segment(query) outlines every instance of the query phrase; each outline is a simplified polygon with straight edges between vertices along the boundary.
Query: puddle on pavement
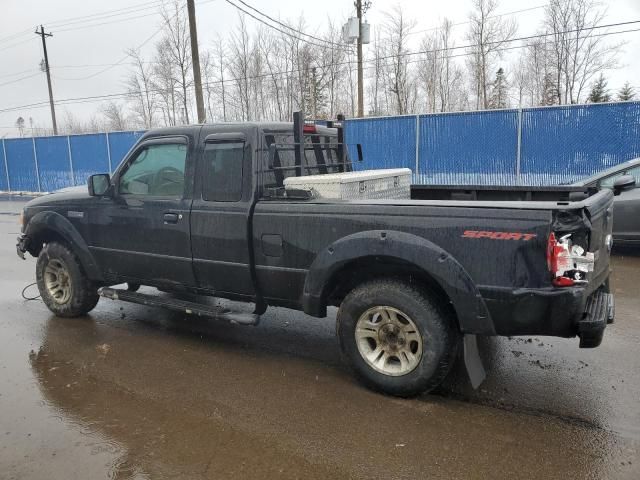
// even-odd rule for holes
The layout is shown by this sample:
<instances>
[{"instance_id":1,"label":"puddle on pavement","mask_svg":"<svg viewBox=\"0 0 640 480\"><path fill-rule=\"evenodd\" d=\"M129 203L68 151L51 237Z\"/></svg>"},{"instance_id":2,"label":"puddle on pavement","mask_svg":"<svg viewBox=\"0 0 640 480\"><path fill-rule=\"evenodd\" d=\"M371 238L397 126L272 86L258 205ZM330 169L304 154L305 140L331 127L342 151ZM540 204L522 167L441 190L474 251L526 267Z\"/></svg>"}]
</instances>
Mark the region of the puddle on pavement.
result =
<instances>
[{"instance_id":1,"label":"puddle on pavement","mask_svg":"<svg viewBox=\"0 0 640 480\"><path fill-rule=\"evenodd\" d=\"M620 463L637 459L637 450L628 450L606 431L575 426L547 418L510 413L491 408L429 396L407 401L377 395L354 384L348 372L304 359L216 343L216 338L180 337L164 331L135 332L86 319L69 320L52 317L43 323L41 343L30 353L16 341L8 352L14 360L10 373L2 369L2 384L18 388L2 400L3 412L13 416L0 456L3 466L11 456L8 473L60 471L58 478L70 478L72 472L82 472L81 478L163 478L177 476L188 478L344 478L348 477L417 478L553 477L603 478L613 471L623 476L637 467ZM32 382L26 381L14 359L23 358Z\"/></svg>"},{"instance_id":2,"label":"puddle on pavement","mask_svg":"<svg viewBox=\"0 0 640 480\"><path fill-rule=\"evenodd\" d=\"M11 298L0 299L0 467L7 478L270 478L640 478L640 446L635 434L623 435L614 427L628 418L631 427L638 427L635 417L623 417L619 410L636 408L628 403L634 391L626 391L626 403L618 403L605 375L616 376L617 371L599 370L568 346L562 360L576 366L559 366L553 351L565 341L532 343L520 338L486 347L498 374L466 403L434 394L407 401L378 395L359 386L338 360L326 361L336 353L330 326L316 338L303 336L304 324L281 328L278 310L257 330L226 329L224 324L201 322L190 328L166 312L127 308L127 320L121 319L117 304L107 303L89 318L71 320L52 317L41 304L19 302L17 286L5 280L0 286L11 285ZM624 314L601 359L615 363L615 350L622 347L627 330L638 333L630 322L639 299L625 291L618 300ZM616 288L631 288L639 283L640 258L614 258ZM594 385L579 385L581 372L587 371ZM549 369L528 363L537 360Z\"/></svg>"}]
</instances>

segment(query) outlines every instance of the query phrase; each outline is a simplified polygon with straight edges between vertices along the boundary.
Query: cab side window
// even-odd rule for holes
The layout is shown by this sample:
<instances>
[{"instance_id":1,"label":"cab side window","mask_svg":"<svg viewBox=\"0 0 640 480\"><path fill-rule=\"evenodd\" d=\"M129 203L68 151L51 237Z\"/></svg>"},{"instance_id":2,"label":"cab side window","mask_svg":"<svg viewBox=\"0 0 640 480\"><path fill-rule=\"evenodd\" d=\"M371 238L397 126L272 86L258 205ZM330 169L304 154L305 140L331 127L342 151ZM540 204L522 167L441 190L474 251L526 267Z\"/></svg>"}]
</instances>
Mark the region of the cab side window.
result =
<instances>
[{"instance_id":1,"label":"cab side window","mask_svg":"<svg viewBox=\"0 0 640 480\"><path fill-rule=\"evenodd\" d=\"M204 158L204 168L203 199L207 201L230 202L241 200L242 194L243 167L245 151L245 142L222 142L220 143L208 143L205 145Z\"/></svg>"},{"instance_id":2,"label":"cab side window","mask_svg":"<svg viewBox=\"0 0 640 480\"><path fill-rule=\"evenodd\" d=\"M616 180L624 175L631 175L635 177L636 181L636 188L640 187L640 165L629 169L625 171L619 172L603 179L599 182L600 188L605 188L612 189L614 184Z\"/></svg>"},{"instance_id":3,"label":"cab side window","mask_svg":"<svg viewBox=\"0 0 640 480\"><path fill-rule=\"evenodd\" d=\"M620 172L603 179L599 181L600 188L605 188L612 189L614 184L617 179L624 175L624 172Z\"/></svg>"},{"instance_id":4,"label":"cab side window","mask_svg":"<svg viewBox=\"0 0 640 480\"><path fill-rule=\"evenodd\" d=\"M118 190L121 195L138 195L168 197L182 197L184 194L185 180L184 176L187 151L187 144L157 144L144 147L129 164L126 170L120 177Z\"/></svg>"},{"instance_id":5,"label":"cab side window","mask_svg":"<svg viewBox=\"0 0 640 480\"><path fill-rule=\"evenodd\" d=\"M634 176L636 180L636 188L640 188L640 166L638 166L627 170L626 174Z\"/></svg>"}]
</instances>

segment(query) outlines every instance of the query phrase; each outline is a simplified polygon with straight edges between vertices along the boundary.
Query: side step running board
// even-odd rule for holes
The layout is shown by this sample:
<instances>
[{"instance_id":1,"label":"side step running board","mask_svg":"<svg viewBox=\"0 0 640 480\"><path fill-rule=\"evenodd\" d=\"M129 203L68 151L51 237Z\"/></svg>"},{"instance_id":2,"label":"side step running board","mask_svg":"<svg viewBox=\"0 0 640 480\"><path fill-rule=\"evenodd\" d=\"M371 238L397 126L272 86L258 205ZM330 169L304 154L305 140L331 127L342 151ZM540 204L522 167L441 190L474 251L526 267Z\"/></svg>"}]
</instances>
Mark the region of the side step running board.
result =
<instances>
[{"instance_id":1,"label":"side step running board","mask_svg":"<svg viewBox=\"0 0 640 480\"><path fill-rule=\"evenodd\" d=\"M100 296L114 300L119 300L149 306L160 307L195 315L210 317L226 320L235 323L243 325L258 325L260 316L255 314L232 312L220 307L203 304L164 297L133 292L126 290L104 287L97 290Z\"/></svg>"}]
</instances>

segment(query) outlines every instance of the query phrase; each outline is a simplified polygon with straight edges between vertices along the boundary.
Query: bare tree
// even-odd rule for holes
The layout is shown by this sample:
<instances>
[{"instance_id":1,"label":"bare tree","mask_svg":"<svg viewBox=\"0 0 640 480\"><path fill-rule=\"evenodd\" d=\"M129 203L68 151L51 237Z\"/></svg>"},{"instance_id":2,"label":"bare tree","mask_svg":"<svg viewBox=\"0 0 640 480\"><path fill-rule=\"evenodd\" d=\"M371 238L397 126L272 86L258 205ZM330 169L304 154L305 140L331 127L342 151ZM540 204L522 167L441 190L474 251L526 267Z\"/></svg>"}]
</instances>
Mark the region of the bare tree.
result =
<instances>
[{"instance_id":1,"label":"bare tree","mask_svg":"<svg viewBox=\"0 0 640 480\"><path fill-rule=\"evenodd\" d=\"M225 67L226 57L225 46L223 41L219 36L215 46L215 52L217 64L217 70L219 74L220 95L221 99L222 113L222 117L224 121L227 121L226 93L225 90Z\"/></svg>"},{"instance_id":2,"label":"bare tree","mask_svg":"<svg viewBox=\"0 0 640 480\"><path fill-rule=\"evenodd\" d=\"M175 65L172 62L168 52L170 48L168 41L164 39L156 44L156 51L153 63L153 78L152 83L153 89L159 97L160 110L165 124L171 126L176 124L176 98L175 91L177 83L176 80L177 73Z\"/></svg>"},{"instance_id":3,"label":"bare tree","mask_svg":"<svg viewBox=\"0 0 640 480\"><path fill-rule=\"evenodd\" d=\"M150 129L155 125L155 116L157 105L157 95L154 89L154 67L144 61L139 50L133 49L129 49L127 53L131 59L135 69L130 73L125 82L133 105L133 111L137 121L143 128Z\"/></svg>"},{"instance_id":4,"label":"bare tree","mask_svg":"<svg viewBox=\"0 0 640 480\"><path fill-rule=\"evenodd\" d=\"M369 92L368 96L370 103L369 114L376 115L381 115L385 113L387 103L385 100L385 95L387 91L384 84L383 65L384 60L383 59L384 53L382 47L382 42L379 31L377 31L373 43L373 57L371 60L371 70L373 70L373 81L369 83Z\"/></svg>"},{"instance_id":5,"label":"bare tree","mask_svg":"<svg viewBox=\"0 0 640 480\"><path fill-rule=\"evenodd\" d=\"M387 69L387 76L389 83L389 88L394 97L394 112L401 115L409 112L409 107L413 102L411 95L416 92L411 86L410 72L408 66L407 52L409 54L408 37L416 24L415 20L411 20L407 19L399 4L390 12L385 12L385 21L383 28L386 37L385 40L387 47L386 52L386 56L391 58L391 63Z\"/></svg>"},{"instance_id":6,"label":"bare tree","mask_svg":"<svg viewBox=\"0 0 640 480\"><path fill-rule=\"evenodd\" d=\"M606 16L606 10L599 8L600 4L593 0L551 0L545 11L544 29L550 34L549 43L550 53L552 57L555 77L555 86L558 97L558 103L564 104L571 103L578 103L581 99L587 84L596 76L608 69L615 68L617 64L616 57L622 44L609 44L605 37L594 34Z\"/></svg>"},{"instance_id":7,"label":"bare tree","mask_svg":"<svg viewBox=\"0 0 640 480\"><path fill-rule=\"evenodd\" d=\"M190 97L189 92L192 86L192 65L190 39L188 20L182 2L175 0L170 7L163 6L161 11L164 24L164 37L162 41L165 45L164 50L171 62L174 66L177 74L175 81L179 91L179 95L183 110L181 118L184 123L190 123Z\"/></svg>"},{"instance_id":8,"label":"bare tree","mask_svg":"<svg viewBox=\"0 0 640 480\"><path fill-rule=\"evenodd\" d=\"M90 131L87 125L80 119L71 112L65 109L63 115L62 127L59 129L60 133L67 134L77 134L86 133Z\"/></svg>"},{"instance_id":9,"label":"bare tree","mask_svg":"<svg viewBox=\"0 0 640 480\"><path fill-rule=\"evenodd\" d=\"M473 54L469 62L469 68L475 84L476 108L489 108L489 88L491 72L495 71L495 61L502 56L501 50L515 34L517 27L515 21L498 16L497 11L499 5L497 0L473 0L474 9L469 18L470 23L466 38L473 47Z\"/></svg>"},{"instance_id":10,"label":"bare tree","mask_svg":"<svg viewBox=\"0 0 640 480\"><path fill-rule=\"evenodd\" d=\"M245 20L243 16L239 16L239 25L236 30L231 34L231 38L229 46L232 58L230 62L230 70L236 86L241 108L241 120L251 120L250 98L249 87L250 55L250 39Z\"/></svg>"},{"instance_id":11,"label":"bare tree","mask_svg":"<svg viewBox=\"0 0 640 480\"><path fill-rule=\"evenodd\" d=\"M551 91L556 92L554 77L555 77L555 71L552 60L551 50L545 38L533 41L524 47L515 67L514 85L517 90L518 105L522 107L526 105L532 106L543 105L549 105L559 102L551 96Z\"/></svg>"},{"instance_id":12,"label":"bare tree","mask_svg":"<svg viewBox=\"0 0 640 480\"><path fill-rule=\"evenodd\" d=\"M127 115L125 111L124 105L115 101L109 101L101 107L101 112L107 122L106 126L109 131L123 131L129 129L129 123Z\"/></svg>"}]
</instances>

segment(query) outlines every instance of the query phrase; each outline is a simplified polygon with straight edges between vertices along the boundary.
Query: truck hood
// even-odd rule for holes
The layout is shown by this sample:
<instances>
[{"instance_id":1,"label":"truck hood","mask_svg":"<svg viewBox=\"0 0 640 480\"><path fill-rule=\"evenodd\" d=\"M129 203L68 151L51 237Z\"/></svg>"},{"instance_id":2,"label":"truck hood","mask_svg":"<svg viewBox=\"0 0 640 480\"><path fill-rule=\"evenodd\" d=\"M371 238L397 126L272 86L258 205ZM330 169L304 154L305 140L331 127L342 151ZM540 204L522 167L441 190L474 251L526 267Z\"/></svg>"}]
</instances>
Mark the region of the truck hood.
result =
<instances>
[{"instance_id":1,"label":"truck hood","mask_svg":"<svg viewBox=\"0 0 640 480\"><path fill-rule=\"evenodd\" d=\"M56 191L33 199L26 204L26 207L41 206L46 205L66 203L73 203L91 198L88 193L88 188L85 186L78 186L74 187L68 187Z\"/></svg>"}]
</instances>

